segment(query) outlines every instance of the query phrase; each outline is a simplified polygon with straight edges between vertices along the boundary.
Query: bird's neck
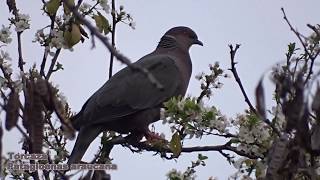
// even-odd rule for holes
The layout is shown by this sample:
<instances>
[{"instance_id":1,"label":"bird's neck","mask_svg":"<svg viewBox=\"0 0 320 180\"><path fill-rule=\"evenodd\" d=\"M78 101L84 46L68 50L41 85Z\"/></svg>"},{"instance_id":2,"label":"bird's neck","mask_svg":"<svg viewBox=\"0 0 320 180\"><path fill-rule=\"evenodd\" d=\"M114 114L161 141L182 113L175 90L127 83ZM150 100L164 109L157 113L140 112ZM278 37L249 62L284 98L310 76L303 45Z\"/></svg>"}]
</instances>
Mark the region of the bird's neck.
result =
<instances>
[{"instance_id":1,"label":"bird's neck","mask_svg":"<svg viewBox=\"0 0 320 180\"><path fill-rule=\"evenodd\" d=\"M169 50L174 49L175 49L179 46L178 45L175 38L172 36L168 35L164 35L161 39L159 43L158 44L157 48L161 48Z\"/></svg>"}]
</instances>

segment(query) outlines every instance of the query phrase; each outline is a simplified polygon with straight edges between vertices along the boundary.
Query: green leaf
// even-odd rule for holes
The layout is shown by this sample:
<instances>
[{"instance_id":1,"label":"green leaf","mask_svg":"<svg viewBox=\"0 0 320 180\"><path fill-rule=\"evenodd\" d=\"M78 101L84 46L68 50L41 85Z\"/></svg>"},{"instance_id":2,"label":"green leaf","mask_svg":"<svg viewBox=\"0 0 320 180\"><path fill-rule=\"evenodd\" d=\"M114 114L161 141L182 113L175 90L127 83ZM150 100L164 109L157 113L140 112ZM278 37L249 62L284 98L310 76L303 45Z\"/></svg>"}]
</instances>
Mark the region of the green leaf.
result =
<instances>
[{"instance_id":1,"label":"green leaf","mask_svg":"<svg viewBox=\"0 0 320 180\"><path fill-rule=\"evenodd\" d=\"M250 126L253 126L257 124L260 120L259 116L252 112L249 112L246 117L247 117L247 121Z\"/></svg>"},{"instance_id":2,"label":"green leaf","mask_svg":"<svg viewBox=\"0 0 320 180\"><path fill-rule=\"evenodd\" d=\"M105 35L109 33L110 29L109 28L109 23L107 19L100 13L98 11L98 15L94 15L93 17L96 23L96 25L98 29L101 32L99 33L104 33Z\"/></svg>"},{"instance_id":3,"label":"green leaf","mask_svg":"<svg viewBox=\"0 0 320 180\"><path fill-rule=\"evenodd\" d=\"M206 156L201 155L203 154L198 154L198 159L202 161L208 159L208 157Z\"/></svg>"},{"instance_id":4,"label":"green leaf","mask_svg":"<svg viewBox=\"0 0 320 180\"><path fill-rule=\"evenodd\" d=\"M208 120L216 120L216 113L213 111L207 111L209 112L204 112L203 117L203 119Z\"/></svg>"},{"instance_id":5,"label":"green leaf","mask_svg":"<svg viewBox=\"0 0 320 180\"><path fill-rule=\"evenodd\" d=\"M171 140L169 145L171 150L176 158L177 157L178 157L181 152L182 148L180 135L179 135L177 131L176 133L174 133Z\"/></svg>"},{"instance_id":6,"label":"green leaf","mask_svg":"<svg viewBox=\"0 0 320 180\"><path fill-rule=\"evenodd\" d=\"M59 69L64 70L63 65L61 63L57 62L56 66L56 70L61 70Z\"/></svg>"},{"instance_id":7,"label":"green leaf","mask_svg":"<svg viewBox=\"0 0 320 180\"><path fill-rule=\"evenodd\" d=\"M75 24L72 24L71 27L71 31L67 30L64 33L64 39L68 47L70 48L79 42L81 38L81 34L80 30L79 25Z\"/></svg>"},{"instance_id":8,"label":"green leaf","mask_svg":"<svg viewBox=\"0 0 320 180\"><path fill-rule=\"evenodd\" d=\"M50 0L46 5L46 9L50 16L51 14L51 16L55 15L60 5L60 0Z\"/></svg>"},{"instance_id":9,"label":"green leaf","mask_svg":"<svg viewBox=\"0 0 320 180\"><path fill-rule=\"evenodd\" d=\"M294 43L290 43L288 46L288 50L289 54L293 54L295 50L295 45L297 44Z\"/></svg>"},{"instance_id":10,"label":"green leaf","mask_svg":"<svg viewBox=\"0 0 320 180\"><path fill-rule=\"evenodd\" d=\"M63 6L65 14L69 15L71 12L66 3L64 2L63 1ZM74 0L67 0L67 3L72 6L75 6L75 4Z\"/></svg>"},{"instance_id":11,"label":"green leaf","mask_svg":"<svg viewBox=\"0 0 320 180\"><path fill-rule=\"evenodd\" d=\"M187 110L200 111L200 107L199 106L195 100L196 99L186 99L184 106L184 110L187 111Z\"/></svg>"}]
</instances>

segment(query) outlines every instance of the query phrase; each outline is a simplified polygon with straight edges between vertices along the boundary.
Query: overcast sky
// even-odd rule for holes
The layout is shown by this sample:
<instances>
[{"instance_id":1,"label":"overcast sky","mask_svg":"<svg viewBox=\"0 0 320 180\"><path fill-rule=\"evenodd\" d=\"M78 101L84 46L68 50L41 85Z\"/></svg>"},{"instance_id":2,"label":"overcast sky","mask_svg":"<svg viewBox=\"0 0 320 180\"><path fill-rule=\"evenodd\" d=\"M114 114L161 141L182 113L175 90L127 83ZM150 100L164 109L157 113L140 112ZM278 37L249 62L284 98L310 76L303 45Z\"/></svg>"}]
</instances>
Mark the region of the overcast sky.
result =
<instances>
[{"instance_id":1,"label":"overcast sky","mask_svg":"<svg viewBox=\"0 0 320 180\"><path fill-rule=\"evenodd\" d=\"M320 23L319 9L320 5L319 0L239 0L227 0L223 1L205 0L200 1L188 0L164 0L160 1L150 0L118 0L117 5L123 4L126 11L132 15L136 24L136 31L125 25L119 25L117 33L117 48L134 62L154 49L163 33L172 27L181 25L190 27L197 33L200 40L204 43L204 47L196 46L192 47L190 51L193 63L193 76L189 85L188 94L195 96L199 94L199 83L195 80L194 75L207 70L208 64L218 61L224 69L230 68L230 64L228 44L233 43L238 43L242 45L236 56L238 72L250 98L254 101L254 89L261 75L277 62L284 61L287 44L297 40L283 19L280 7L284 8L291 22L299 31L308 35L311 31L306 27L306 23L315 24ZM76 45L73 52L64 49L58 61L63 64L65 70L54 74L52 80L55 84L59 84L61 90L67 97L73 111L78 112L83 104L107 79L109 59L109 52L98 42L96 49L91 50L91 42L87 41L83 44ZM196 160L197 153L183 154L175 161L164 160L147 152L140 154L133 154L125 148L119 146L113 149L111 155L114 159L113 163L118 164L118 170L111 173L113 180L128 179L165 179L165 175L172 167L183 171L191 164L190 160ZM21 9L21 13L31 14L31 29L23 33L23 53L28 66L34 63L40 64L42 57L42 48L31 42L37 29L48 25L48 19L41 15L39 1L17 1L17 6ZM235 81L231 78L223 81L224 85L223 89L214 92L214 96L209 103L216 106L229 117L234 117L236 113L242 113L247 106ZM207 179L211 176L225 179L235 171L218 152L204 152L203 154L209 156L206 167L200 167L197 173L199 179ZM16 151L21 146L11 142L17 142L20 136L17 130L4 133L4 151ZM4 0L0 4L0 24L8 25L8 11ZM219 141L214 138L203 138L190 143L200 145L219 145ZM98 148L99 138L97 138L85 155L87 161ZM7 49L16 64L16 44L12 43ZM167 131L168 127L164 127L159 122L156 130L160 132ZM268 89L267 94L270 99L272 94L272 86L267 82ZM116 62L115 71L125 67ZM70 151L73 146L74 141L68 145ZM267 104L271 107L271 100Z\"/></svg>"}]
</instances>

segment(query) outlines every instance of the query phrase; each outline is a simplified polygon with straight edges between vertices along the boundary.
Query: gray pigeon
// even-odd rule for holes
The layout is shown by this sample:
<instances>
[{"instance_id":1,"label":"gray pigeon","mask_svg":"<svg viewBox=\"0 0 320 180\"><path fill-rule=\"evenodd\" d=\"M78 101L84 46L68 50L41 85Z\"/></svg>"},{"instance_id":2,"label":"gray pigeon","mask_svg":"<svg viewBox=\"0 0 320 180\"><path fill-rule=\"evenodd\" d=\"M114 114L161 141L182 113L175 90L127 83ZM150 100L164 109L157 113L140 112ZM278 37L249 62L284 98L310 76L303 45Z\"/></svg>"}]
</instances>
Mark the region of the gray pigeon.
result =
<instances>
[{"instance_id":1,"label":"gray pigeon","mask_svg":"<svg viewBox=\"0 0 320 180\"><path fill-rule=\"evenodd\" d=\"M157 88L143 73L136 71L132 71L128 66L118 72L111 78L97 91L91 96L83 106L80 112L72 118L72 123L75 129L80 131L68 162L70 164L79 162L92 141L104 130L111 130L120 133L134 135L140 140L144 135L147 139L150 134L148 125L160 119L160 109L164 102L175 96L184 96L187 89L192 71L192 64L189 53L190 46L194 44L203 45L193 30L187 27L180 26L172 28L164 34L155 50L134 63L136 66L140 66L149 70L158 81L163 85L163 89Z\"/></svg>"}]
</instances>

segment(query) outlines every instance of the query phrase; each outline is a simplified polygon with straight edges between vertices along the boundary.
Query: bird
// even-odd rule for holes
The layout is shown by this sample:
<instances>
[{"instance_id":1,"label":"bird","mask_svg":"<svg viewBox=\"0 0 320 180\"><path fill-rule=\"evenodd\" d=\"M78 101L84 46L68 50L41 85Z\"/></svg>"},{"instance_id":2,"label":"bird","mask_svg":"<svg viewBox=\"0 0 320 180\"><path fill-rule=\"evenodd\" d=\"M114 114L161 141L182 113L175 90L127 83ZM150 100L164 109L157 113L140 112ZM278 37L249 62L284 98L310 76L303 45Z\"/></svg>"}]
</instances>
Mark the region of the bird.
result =
<instances>
[{"instance_id":1,"label":"bird","mask_svg":"<svg viewBox=\"0 0 320 180\"><path fill-rule=\"evenodd\" d=\"M203 43L199 40L197 35L191 28L183 26L178 26L170 29L162 36L155 50L132 64L145 69L154 76L163 87L163 88L156 87L144 73L133 70L128 66L119 71L115 74L99 89L87 100L79 112L75 116L71 117L71 122L75 130L79 131L75 144L68 161L68 164L76 163L80 162L87 149L93 140L102 132L107 130L138 137L139 141L144 135L147 139L151 132L148 128L149 124L160 120L160 110L163 106L163 103L174 97L183 96L186 94L192 71L192 64L189 52L190 47L195 44L203 46Z\"/></svg>"}]
</instances>

